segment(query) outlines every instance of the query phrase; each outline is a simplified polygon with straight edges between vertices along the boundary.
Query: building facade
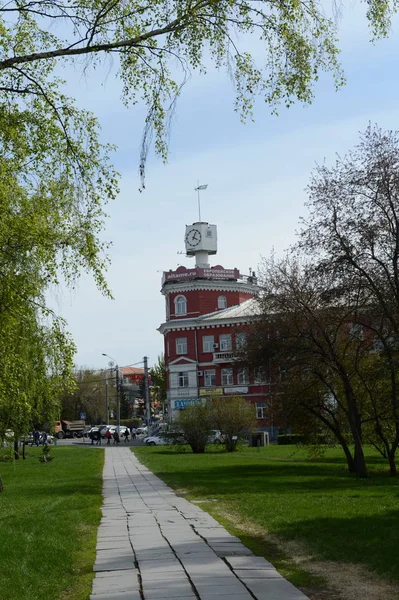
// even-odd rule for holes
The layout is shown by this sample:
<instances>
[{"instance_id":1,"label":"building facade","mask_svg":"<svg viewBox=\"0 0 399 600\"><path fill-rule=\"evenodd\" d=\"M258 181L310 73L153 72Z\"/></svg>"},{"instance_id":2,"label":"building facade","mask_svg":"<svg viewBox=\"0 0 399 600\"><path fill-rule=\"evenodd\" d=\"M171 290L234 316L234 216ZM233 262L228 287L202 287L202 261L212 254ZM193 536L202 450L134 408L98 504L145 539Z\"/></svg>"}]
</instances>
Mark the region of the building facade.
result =
<instances>
[{"instance_id":1,"label":"building facade","mask_svg":"<svg viewBox=\"0 0 399 600\"><path fill-rule=\"evenodd\" d=\"M167 379L169 415L174 419L185 408L212 394L216 394L226 398L238 395L246 398L253 407L260 429L268 429L273 438L273 425L267 407L272 391L266 374L254 373L236 366L235 359L240 346L245 342L246 328L256 317L258 310L256 297L259 290L255 274L243 277L237 268L227 269L220 265L210 266L208 257L217 253L217 227L200 221L186 227L185 243L187 255L195 257L195 268L181 267L163 273L162 292L165 298L166 321L158 328L164 337L164 348Z\"/></svg>"}]
</instances>

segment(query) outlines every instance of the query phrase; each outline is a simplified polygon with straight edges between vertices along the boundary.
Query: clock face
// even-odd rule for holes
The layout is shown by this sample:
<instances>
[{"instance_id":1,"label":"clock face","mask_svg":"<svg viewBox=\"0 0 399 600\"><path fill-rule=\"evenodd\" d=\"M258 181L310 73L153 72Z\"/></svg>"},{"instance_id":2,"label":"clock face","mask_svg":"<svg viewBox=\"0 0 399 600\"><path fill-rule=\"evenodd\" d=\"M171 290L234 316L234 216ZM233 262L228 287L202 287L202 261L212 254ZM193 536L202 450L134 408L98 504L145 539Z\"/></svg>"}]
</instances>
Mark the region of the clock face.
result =
<instances>
[{"instance_id":1,"label":"clock face","mask_svg":"<svg viewBox=\"0 0 399 600\"><path fill-rule=\"evenodd\" d=\"M199 230L194 228L194 229L189 230L186 235L186 242L188 246L194 247L198 245L201 241L202 238L201 233Z\"/></svg>"}]
</instances>

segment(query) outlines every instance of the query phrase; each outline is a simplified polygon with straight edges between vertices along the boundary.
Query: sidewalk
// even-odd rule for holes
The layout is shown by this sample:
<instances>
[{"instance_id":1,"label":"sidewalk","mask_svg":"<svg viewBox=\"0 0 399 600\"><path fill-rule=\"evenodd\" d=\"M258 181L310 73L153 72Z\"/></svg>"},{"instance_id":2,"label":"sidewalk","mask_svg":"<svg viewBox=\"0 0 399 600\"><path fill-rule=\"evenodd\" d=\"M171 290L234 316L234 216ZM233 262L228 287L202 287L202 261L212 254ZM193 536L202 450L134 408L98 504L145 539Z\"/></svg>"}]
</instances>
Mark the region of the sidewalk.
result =
<instances>
[{"instance_id":1,"label":"sidewalk","mask_svg":"<svg viewBox=\"0 0 399 600\"><path fill-rule=\"evenodd\" d=\"M232 536L209 515L197 506L178 496L139 462L128 447L105 449L103 518L98 532L96 562L94 566L95 575L91 600L259 600L307 600L306 596L287 581L263 558L254 556L236 537Z\"/></svg>"}]
</instances>

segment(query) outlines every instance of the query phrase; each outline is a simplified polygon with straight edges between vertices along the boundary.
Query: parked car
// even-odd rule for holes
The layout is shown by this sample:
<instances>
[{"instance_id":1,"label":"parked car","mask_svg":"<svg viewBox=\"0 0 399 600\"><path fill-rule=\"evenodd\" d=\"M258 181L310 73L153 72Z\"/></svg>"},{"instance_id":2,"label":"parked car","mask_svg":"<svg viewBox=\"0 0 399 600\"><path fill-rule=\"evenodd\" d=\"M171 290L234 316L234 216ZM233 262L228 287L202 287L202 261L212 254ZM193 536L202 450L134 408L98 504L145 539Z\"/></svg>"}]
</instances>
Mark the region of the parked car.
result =
<instances>
[{"instance_id":1,"label":"parked car","mask_svg":"<svg viewBox=\"0 0 399 600\"><path fill-rule=\"evenodd\" d=\"M121 425L119 428L119 434L121 438L124 437L125 437L125 432L127 431L130 437L130 431L128 427ZM116 425L111 425L113 426L108 426L109 431L110 431L112 435L118 428ZM105 436L105 434L106 428L103 435Z\"/></svg>"},{"instance_id":2,"label":"parked car","mask_svg":"<svg viewBox=\"0 0 399 600\"><path fill-rule=\"evenodd\" d=\"M106 431L112 426L108 425L104 425L106 424L99 426L99 430L102 438L106 437L105 436Z\"/></svg>"},{"instance_id":3,"label":"parked car","mask_svg":"<svg viewBox=\"0 0 399 600\"><path fill-rule=\"evenodd\" d=\"M143 426L136 429L136 435L148 434L148 430L147 426Z\"/></svg>"},{"instance_id":4,"label":"parked car","mask_svg":"<svg viewBox=\"0 0 399 600\"><path fill-rule=\"evenodd\" d=\"M146 445L150 446L161 445L167 445L171 442L169 440L159 435L154 435L156 436L151 436L147 438L146 439Z\"/></svg>"},{"instance_id":5,"label":"parked car","mask_svg":"<svg viewBox=\"0 0 399 600\"><path fill-rule=\"evenodd\" d=\"M224 443L224 437L220 430L210 430L207 442L209 444L220 444Z\"/></svg>"},{"instance_id":6,"label":"parked car","mask_svg":"<svg viewBox=\"0 0 399 600\"><path fill-rule=\"evenodd\" d=\"M86 426L82 431L82 437L88 437L88 435L92 428L92 426Z\"/></svg>"}]
</instances>

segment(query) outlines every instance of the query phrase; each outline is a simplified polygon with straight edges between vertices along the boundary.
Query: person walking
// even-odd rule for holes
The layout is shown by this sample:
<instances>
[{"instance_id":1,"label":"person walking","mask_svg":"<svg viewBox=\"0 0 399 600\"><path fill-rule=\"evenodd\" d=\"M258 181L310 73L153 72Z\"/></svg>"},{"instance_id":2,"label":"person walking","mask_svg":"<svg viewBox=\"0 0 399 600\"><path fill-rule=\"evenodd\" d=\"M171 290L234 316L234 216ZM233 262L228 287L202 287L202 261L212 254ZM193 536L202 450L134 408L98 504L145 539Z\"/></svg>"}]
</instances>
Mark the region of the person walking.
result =
<instances>
[{"instance_id":1,"label":"person walking","mask_svg":"<svg viewBox=\"0 0 399 600\"><path fill-rule=\"evenodd\" d=\"M110 442L112 435L109 429L107 429L105 433L105 437L107 440L107 445L110 445Z\"/></svg>"},{"instance_id":2,"label":"person walking","mask_svg":"<svg viewBox=\"0 0 399 600\"><path fill-rule=\"evenodd\" d=\"M100 445L101 447L101 434L99 430L98 430L94 432L93 436L96 443L96 445Z\"/></svg>"},{"instance_id":3,"label":"person walking","mask_svg":"<svg viewBox=\"0 0 399 600\"><path fill-rule=\"evenodd\" d=\"M135 427L132 427L131 432L132 440L135 440L136 438L136 431L137 431Z\"/></svg>"},{"instance_id":4,"label":"person walking","mask_svg":"<svg viewBox=\"0 0 399 600\"><path fill-rule=\"evenodd\" d=\"M37 445L35 446L39 446L40 440L40 434L38 430L36 429L33 433L33 439L32 446L34 442Z\"/></svg>"},{"instance_id":5,"label":"person walking","mask_svg":"<svg viewBox=\"0 0 399 600\"><path fill-rule=\"evenodd\" d=\"M126 428L123 435L125 439L125 443L127 443L129 439L129 430L126 426Z\"/></svg>"},{"instance_id":6,"label":"person walking","mask_svg":"<svg viewBox=\"0 0 399 600\"><path fill-rule=\"evenodd\" d=\"M120 442L120 437L118 432L115 428L115 430L113 434L114 445L118 445Z\"/></svg>"}]
</instances>

